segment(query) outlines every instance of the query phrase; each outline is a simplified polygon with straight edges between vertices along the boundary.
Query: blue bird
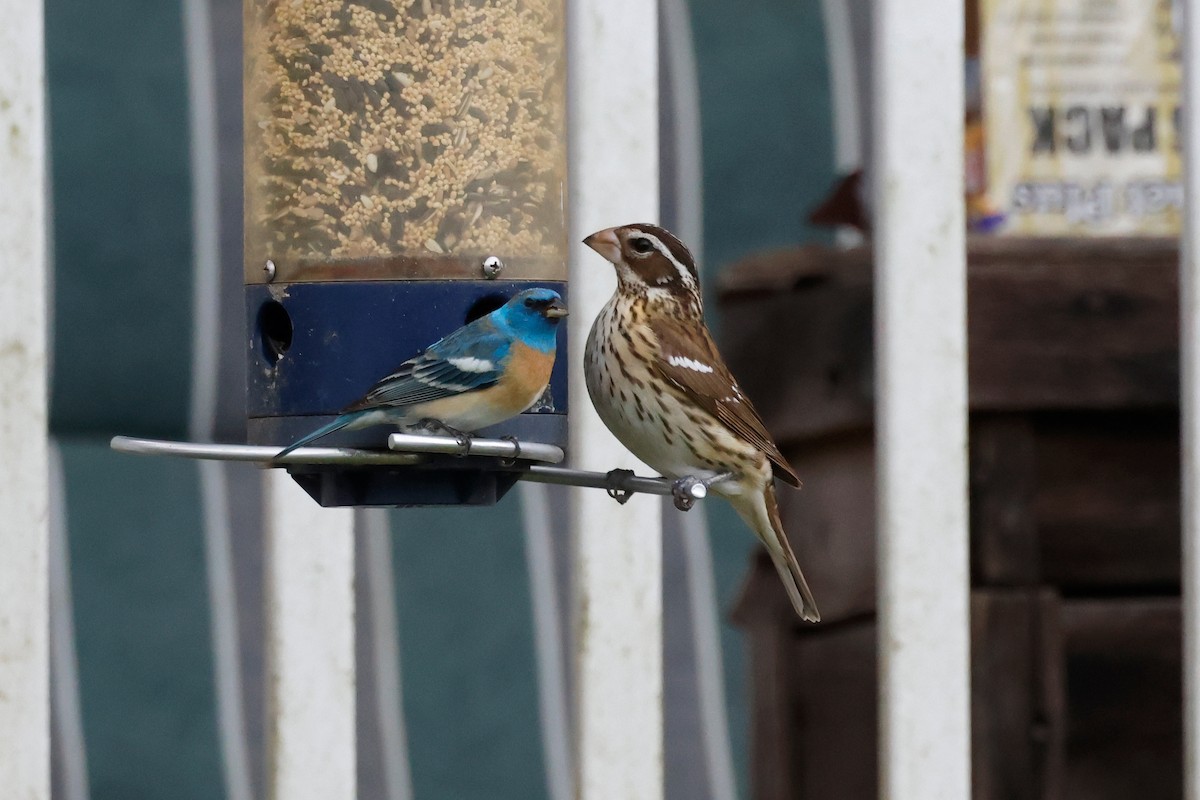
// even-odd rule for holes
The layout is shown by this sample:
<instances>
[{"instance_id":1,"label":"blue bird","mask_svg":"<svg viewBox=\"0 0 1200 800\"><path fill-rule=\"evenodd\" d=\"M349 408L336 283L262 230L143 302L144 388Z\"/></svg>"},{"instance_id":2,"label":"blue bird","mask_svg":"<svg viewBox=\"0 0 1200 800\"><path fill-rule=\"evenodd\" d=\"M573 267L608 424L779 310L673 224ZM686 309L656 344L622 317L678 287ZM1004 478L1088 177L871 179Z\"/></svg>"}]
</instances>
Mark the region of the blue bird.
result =
<instances>
[{"instance_id":1,"label":"blue bird","mask_svg":"<svg viewBox=\"0 0 1200 800\"><path fill-rule=\"evenodd\" d=\"M402 427L432 421L453 432L468 432L499 423L530 408L547 388L555 359L558 323L569 313L559 293L545 288L534 288L517 293L501 307L449 334L375 384L365 396L345 409L335 420L290 444L274 457L279 459L296 449L338 430L362 428L379 424L391 424Z\"/></svg>"}]
</instances>

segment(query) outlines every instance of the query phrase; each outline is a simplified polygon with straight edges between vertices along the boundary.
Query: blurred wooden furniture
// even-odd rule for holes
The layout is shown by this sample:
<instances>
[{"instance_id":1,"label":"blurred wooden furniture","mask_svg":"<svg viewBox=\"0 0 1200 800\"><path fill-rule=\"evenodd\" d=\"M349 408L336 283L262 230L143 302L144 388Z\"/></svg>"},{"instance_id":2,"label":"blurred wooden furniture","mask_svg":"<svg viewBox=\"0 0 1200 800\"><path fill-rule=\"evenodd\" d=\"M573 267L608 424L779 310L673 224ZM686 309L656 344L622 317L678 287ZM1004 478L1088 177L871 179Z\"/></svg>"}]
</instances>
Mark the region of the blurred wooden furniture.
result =
<instances>
[{"instance_id":1,"label":"blurred wooden furniture","mask_svg":"<svg viewBox=\"0 0 1200 800\"><path fill-rule=\"evenodd\" d=\"M1177 287L1175 242L1156 240L979 240L969 245L970 471L972 582L974 798L1176 799L1181 795ZM729 271L720 289L723 351L805 484L803 491L783 493L785 525L819 602L824 622L812 627L795 620L765 554L753 567L734 615L749 635L752 661L752 780L754 800L876 798L875 604L871 262L869 251L809 247L751 257Z\"/></svg>"}]
</instances>

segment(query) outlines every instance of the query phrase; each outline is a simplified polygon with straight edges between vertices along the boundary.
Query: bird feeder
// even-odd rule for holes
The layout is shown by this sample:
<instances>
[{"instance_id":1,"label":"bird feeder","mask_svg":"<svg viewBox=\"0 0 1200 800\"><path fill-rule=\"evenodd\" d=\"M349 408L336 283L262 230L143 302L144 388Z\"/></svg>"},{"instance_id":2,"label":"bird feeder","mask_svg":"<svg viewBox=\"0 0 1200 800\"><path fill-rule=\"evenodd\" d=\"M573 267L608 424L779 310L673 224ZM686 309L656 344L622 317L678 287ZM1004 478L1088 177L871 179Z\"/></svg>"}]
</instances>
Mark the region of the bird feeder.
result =
<instances>
[{"instance_id":1,"label":"bird feeder","mask_svg":"<svg viewBox=\"0 0 1200 800\"><path fill-rule=\"evenodd\" d=\"M327 422L401 362L530 285L548 286L566 295L564 0L303 0L249 0L245 19L245 300L248 328L248 439L253 445L283 445ZM413 505L495 503L516 477L473 459L446 459L419 467L288 464L296 480L325 505ZM566 334L562 331L551 387L532 410L480 436L511 435L525 441L561 446L567 441ZM387 431L377 428L331 435L322 445L383 448Z\"/></svg>"},{"instance_id":2,"label":"bird feeder","mask_svg":"<svg viewBox=\"0 0 1200 800\"><path fill-rule=\"evenodd\" d=\"M522 289L541 285L566 294L564 0L247 0L245 7L245 197L244 286L247 327L247 444L179 442L116 436L110 445L120 452L284 466L312 497L325 506L483 505L495 502L518 480L599 488L621 501L636 492L672 497L684 511L708 493L701 481L678 497L671 481L614 469L606 474L561 467L567 436L567 341L563 325L553 374L547 392L529 411L466 440L374 429L337 432L277 460L279 449L326 423L396 367L465 323L490 312Z\"/></svg>"}]
</instances>

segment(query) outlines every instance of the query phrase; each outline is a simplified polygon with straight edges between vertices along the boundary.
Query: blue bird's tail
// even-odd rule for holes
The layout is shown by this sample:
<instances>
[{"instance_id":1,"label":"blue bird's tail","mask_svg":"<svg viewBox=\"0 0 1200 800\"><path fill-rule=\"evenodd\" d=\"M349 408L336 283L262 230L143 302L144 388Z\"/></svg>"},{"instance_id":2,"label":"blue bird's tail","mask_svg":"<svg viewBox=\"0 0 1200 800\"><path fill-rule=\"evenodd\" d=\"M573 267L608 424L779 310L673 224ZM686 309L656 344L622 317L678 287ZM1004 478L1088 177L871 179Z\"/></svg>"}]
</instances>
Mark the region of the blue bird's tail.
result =
<instances>
[{"instance_id":1,"label":"blue bird's tail","mask_svg":"<svg viewBox=\"0 0 1200 800\"><path fill-rule=\"evenodd\" d=\"M295 441L275 455L272 460L277 460L284 457L295 450L329 434L347 427L361 418L368 411L362 410L342 414L332 421Z\"/></svg>"}]
</instances>

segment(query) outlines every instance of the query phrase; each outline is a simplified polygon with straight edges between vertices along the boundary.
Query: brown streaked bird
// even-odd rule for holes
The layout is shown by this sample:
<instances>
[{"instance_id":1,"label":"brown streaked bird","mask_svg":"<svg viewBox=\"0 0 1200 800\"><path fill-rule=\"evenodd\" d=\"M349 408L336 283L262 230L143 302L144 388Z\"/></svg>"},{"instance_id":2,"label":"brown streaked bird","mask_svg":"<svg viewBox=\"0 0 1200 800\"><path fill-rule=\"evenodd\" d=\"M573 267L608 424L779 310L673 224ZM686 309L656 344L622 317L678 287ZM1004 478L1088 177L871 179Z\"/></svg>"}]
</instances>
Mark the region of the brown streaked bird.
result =
<instances>
[{"instance_id":1,"label":"brown streaked bird","mask_svg":"<svg viewBox=\"0 0 1200 800\"><path fill-rule=\"evenodd\" d=\"M585 349L585 374L589 395L603 422L634 455L665 476L675 479L674 495L685 503L697 481L728 500L765 546L801 619L817 622L821 617L782 527L774 487L775 477L799 488L799 478L785 460L759 416L725 364L704 321L697 268L688 249L671 232L652 224L632 224L595 232L583 241L615 266L619 287L593 323Z\"/></svg>"}]
</instances>

